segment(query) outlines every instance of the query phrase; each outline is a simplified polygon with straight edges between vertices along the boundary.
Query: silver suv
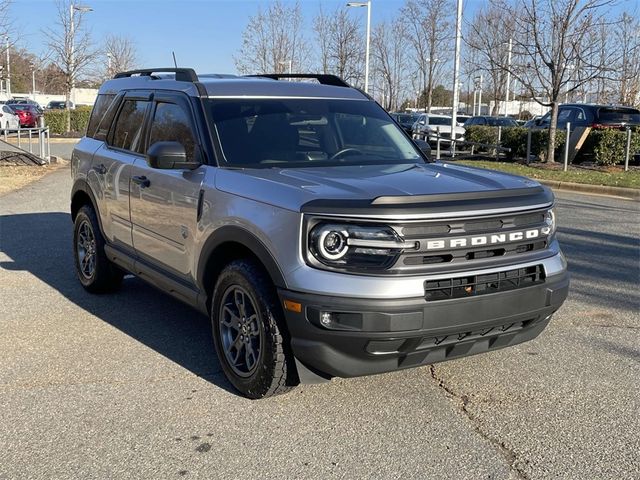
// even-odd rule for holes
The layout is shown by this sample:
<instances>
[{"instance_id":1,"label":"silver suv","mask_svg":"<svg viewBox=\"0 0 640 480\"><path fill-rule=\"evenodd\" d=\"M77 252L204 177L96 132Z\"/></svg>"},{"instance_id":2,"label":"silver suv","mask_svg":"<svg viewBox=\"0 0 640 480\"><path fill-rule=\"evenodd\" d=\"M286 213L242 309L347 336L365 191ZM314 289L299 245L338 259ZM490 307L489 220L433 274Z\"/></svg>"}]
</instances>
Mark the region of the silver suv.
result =
<instances>
[{"instance_id":1,"label":"silver suv","mask_svg":"<svg viewBox=\"0 0 640 480\"><path fill-rule=\"evenodd\" d=\"M219 361L230 382L245 396L259 398L286 391L299 383L388 372L497 349L532 339L540 333L567 296L569 282L564 258L555 237L554 199L550 190L529 179L429 160L387 113L367 95L330 75L198 76L192 69L154 69L121 73L101 87L85 136L72 155L73 188L71 196L76 274L86 290L99 294L120 287L125 273L132 273L209 316Z\"/></svg>"}]
</instances>

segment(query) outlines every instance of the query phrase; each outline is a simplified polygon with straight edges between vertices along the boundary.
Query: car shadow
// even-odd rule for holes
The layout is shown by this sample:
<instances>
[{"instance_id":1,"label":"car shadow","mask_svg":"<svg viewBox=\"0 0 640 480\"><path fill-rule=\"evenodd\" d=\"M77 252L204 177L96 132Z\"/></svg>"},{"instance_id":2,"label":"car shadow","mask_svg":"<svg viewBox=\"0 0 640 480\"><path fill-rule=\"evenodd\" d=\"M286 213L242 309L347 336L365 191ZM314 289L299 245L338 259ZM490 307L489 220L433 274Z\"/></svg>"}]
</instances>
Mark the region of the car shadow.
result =
<instances>
[{"instance_id":1,"label":"car shadow","mask_svg":"<svg viewBox=\"0 0 640 480\"><path fill-rule=\"evenodd\" d=\"M0 248L11 260L0 262L0 268L12 271L27 271L55 289L81 308L197 375L228 391L236 393L223 374L214 349L208 318L197 311L159 291L133 276L126 277L120 290L109 295L96 295L86 292L81 286L75 275L72 253L72 222L69 214L60 212L0 216Z\"/></svg>"}]
</instances>

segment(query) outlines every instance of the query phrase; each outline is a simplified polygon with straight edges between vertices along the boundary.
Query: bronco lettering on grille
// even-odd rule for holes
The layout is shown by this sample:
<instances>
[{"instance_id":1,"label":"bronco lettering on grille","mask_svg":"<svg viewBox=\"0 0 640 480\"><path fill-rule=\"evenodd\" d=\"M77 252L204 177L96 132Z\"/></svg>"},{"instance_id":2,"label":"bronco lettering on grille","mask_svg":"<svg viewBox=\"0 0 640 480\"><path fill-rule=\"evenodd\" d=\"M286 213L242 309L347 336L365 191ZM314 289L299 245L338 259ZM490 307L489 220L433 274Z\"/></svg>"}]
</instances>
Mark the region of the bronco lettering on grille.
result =
<instances>
[{"instance_id":1,"label":"bronco lettering on grille","mask_svg":"<svg viewBox=\"0 0 640 480\"><path fill-rule=\"evenodd\" d=\"M551 232L548 227L538 228L497 234L459 237L447 239L441 239L427 240L424 244L424 250L435 250L463 248L473 246L492 245L530 240L539 238L547 235Z\"/></svg>"}]
</instances>

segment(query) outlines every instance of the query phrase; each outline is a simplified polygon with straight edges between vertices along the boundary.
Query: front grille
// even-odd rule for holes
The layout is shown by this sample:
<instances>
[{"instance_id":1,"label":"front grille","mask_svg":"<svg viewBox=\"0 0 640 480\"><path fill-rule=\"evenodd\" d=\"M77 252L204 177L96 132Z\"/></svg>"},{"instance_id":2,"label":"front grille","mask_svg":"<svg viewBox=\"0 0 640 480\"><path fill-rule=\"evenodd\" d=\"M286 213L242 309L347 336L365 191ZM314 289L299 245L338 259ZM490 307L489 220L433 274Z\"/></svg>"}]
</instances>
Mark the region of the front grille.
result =
<instances>
[{"instance_id":1,"label":"front grille","mask_svg":"<svg viewBox=\"0 0 640 480\"><path fill-rule=\"evenodd\" d=\"M544 271L541 265L532 266L488 274L465 276L429 281L425 281L425 300L432 301L470 297L475 296L512 290L544 283Z\"/></svg>"},{"instance_id":2,"label":"front grille","mask_svg":"<svg viewBox=\"0 0 640 480\"><path fill-rule=\"evenodd\" d=\"M389 268L389 273L461 272L468 269L472 266L480 268L512 264L516 261L521 262L533 261L542 258L552 239L542 233L529 238L508 239L509 235L514 232L526 232L530 230L539 230L546 226L545 219L546 209L526 212L519 212L476 218L466 218L402 223L393 226L405 243L416 245L415 248L404 249ZM507 240L474 242L479 237L503 237ZM463 245L450 246L449 240L465 238L467 242ZM439 243L441 247L430 247Z\"/></svg>"}]
</instances>

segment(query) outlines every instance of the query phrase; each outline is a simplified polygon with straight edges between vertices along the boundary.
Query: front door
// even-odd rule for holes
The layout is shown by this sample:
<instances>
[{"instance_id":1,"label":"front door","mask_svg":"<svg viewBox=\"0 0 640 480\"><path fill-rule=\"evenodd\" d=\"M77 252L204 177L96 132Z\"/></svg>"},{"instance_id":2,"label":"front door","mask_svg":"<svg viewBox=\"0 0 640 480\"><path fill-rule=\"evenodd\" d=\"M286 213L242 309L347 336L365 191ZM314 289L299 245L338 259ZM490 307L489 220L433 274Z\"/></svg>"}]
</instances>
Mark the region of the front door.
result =
<instances>
[{"instance_id":1,"label":"front door","mask_svg":"<svg viewBox=\"0 0 640 480\"><path fill-rule=\"evenodd\" d=\"M144 157L136 160L132 168L130 203L134 248L141 259L146 260L153 266L158 266L184 280L191 282L195 279L195 274L192 270L194 249L194 240L197 224L197 204L206 166L202 165L195 170L181 169L168 170L151 168ZM160 141L178 141L184 145L188 159L201 158L201 153L196 132L191 105L187 97L181 94L155 93L146 148Z\"/></svg>"}]
</instances>

